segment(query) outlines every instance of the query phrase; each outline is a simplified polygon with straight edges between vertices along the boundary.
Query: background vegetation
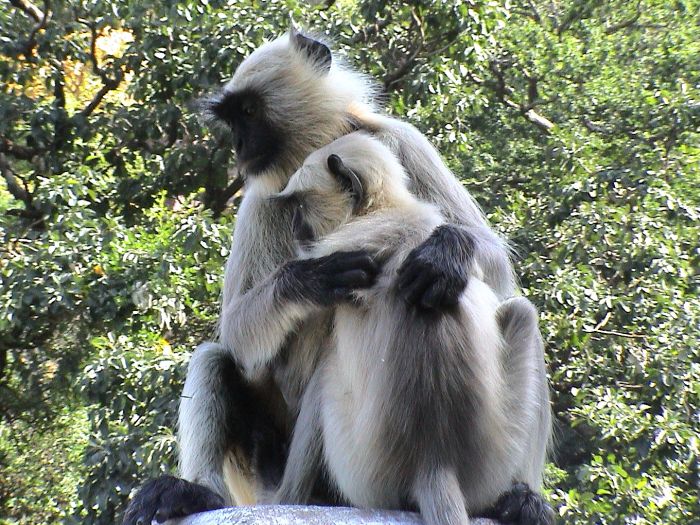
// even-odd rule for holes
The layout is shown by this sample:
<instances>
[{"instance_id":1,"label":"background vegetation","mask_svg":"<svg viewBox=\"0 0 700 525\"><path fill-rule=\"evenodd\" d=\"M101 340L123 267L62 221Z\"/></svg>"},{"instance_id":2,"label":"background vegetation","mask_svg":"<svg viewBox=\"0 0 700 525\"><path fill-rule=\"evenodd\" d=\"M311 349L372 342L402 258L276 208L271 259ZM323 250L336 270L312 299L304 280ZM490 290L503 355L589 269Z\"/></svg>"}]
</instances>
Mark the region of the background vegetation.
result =
<instances>
[{"instance_id":1,"label":"background vegetation","mask_svg":"<svg viewBox=\"0 0 700 525\"><path fill-rule=\"evenodd\" d=\"M410 120L428 135L519 253L518 269L526 294L538 305L546 341L559 440L548 473L548 495L565 523L698 524L700 370L698 269L700 262L700 5L698 0L609 2L598 0L470 0L459 3L341 0L312 5L290 1L1 0L0 23L0 523L115 523L131 490L147 476L174 469L176 407L190 350L211 336L240 187L227 137L202 128L191 102L221 84L250 50L287 29L289 12L303 25L329 34L351 63L375 76L384 89L389 111Z\"/></svg>"}]
</instances>

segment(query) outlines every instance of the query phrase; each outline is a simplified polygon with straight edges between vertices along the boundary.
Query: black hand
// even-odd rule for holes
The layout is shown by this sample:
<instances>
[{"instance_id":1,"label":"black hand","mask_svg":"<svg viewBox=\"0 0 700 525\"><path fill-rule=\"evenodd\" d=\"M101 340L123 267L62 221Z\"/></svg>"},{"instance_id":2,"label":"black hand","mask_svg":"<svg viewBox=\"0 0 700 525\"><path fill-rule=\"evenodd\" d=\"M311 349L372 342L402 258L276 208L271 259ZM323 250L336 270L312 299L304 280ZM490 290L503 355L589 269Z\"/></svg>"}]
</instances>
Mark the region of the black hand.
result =
<instances>
[{"instance_id":1,"label":"black hand","mask_svg":"<svg viewBox=\"0 0 700 525\"><path fill-rule=\"evenodd\" d=\"M278 277L278 291L285 298L296 300L305 300L321 306L329 306L350 298L353 290L369 287L373 285L379 270L378 265L366 251L354 251L352 252L337 252L330 255L314 259L300 260L291 261L282 268Z\"/></svg>"},{"instance_id":2,"label":"black hand","mask_svg":"<svg viewBox=\"0 0 700 525\"><path fill-rule=\"evenodd\" d=\"M171 519L180 518L193 514L225 507L223 499L218 495L206 487L171 476L163 476L146 482L130 503L124 515L123 525L150 525L153 519L161 523Z\"/></svg>"},{"instance_id":3,"label":"black hand","mask_svg":"<svg viewBox=\"0 0 700 525\"><path fill-rule=\"evenodd\" d=\"M464 230L450 225L443 225L435 229L427 240L410 252L398 272L397 287L409 305L431 310L444 310L455 306L467 285L470 267L473 256L475 243L472 237Z\"/></svg>"}]
</instances>

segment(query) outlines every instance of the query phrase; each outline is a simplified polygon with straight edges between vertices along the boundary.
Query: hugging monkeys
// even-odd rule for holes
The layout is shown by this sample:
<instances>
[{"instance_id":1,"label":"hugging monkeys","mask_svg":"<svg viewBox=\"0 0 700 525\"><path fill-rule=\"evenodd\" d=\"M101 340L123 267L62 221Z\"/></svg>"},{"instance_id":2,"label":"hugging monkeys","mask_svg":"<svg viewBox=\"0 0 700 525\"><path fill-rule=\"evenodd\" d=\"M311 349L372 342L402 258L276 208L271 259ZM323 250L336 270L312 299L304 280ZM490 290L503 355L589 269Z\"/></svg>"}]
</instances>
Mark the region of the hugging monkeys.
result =
<instances>
[{"instance_id":1,"label":"hugging monkeys","mask_svg":"<svg viewBox=\"0 0 700 525\"><path fill-rule=\"evenodd\" d=\"M293 30L251 53L220 93L205 101L207 115L229 127L246 182L226 271L218 342L199 345L191 359L180 410L180 479L167 476L148 482L130 503L125 524L173 518L226 505L252 503L259 499L301 503L311 498L374 507L419 509L428 524L464 524L472 514L518 523L552 524L552 511L538 494L550 434L551 418L542 347L534 309L525 298L514 298L517 289L507 244L490 227L475 201L445 165L427 139L410 124L384 115L375 105L370 81L338 60L324 43ZM291 439L289 452L277 445Z\"/></svg>"}]
</instances>

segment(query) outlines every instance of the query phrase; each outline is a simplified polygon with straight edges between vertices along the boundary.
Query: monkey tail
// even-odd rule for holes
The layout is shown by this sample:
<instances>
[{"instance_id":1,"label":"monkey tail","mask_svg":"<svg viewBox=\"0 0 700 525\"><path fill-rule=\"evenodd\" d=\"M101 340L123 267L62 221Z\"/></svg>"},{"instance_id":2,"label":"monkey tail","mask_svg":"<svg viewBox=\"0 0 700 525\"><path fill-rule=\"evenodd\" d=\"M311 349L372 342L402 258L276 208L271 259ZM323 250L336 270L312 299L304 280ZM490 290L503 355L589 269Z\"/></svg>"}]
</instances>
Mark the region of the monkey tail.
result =
<instances>
[{"instance_id":1,"label":"monkey tail","mask_svg":"<svg viewBox=\"0 0 700 525\"><path fill-rule=\"evenodd\" d=\"M413 488L413 496L418 505L422 517L426 525L468 525L469 520L464 497L454 468L434 467L424 469L419 473Z\"/></svg>"}]
</instances>

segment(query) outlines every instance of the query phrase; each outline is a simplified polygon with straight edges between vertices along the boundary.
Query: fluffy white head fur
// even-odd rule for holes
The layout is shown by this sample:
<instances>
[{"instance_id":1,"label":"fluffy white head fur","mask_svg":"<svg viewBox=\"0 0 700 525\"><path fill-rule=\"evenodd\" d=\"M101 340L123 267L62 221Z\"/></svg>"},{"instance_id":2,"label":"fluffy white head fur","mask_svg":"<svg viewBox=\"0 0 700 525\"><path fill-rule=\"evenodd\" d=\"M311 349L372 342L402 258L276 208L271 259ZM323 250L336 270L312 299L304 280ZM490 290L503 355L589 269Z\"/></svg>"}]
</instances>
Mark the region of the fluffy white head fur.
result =
<instances>
[{"instance_id":1,"label":"fluffy white head fur","mask_svg":"<svg viewBox=\"0 0 700 525\"><path fill-rule=\"evenodd\" d=\"M240 64L231 80L224 86L223 95L248 89L258 91L264 97L266 116L281 132L285 139L285 156L270 172L286 182L290 174L297 169L311 152L351 130L352 116L376 111L376 89L370 78L345 65L344 61L333 55L330 70L321 69L296 41L294 30L258 48Z\"/></svg>"},{"instance_id":2,"label":"fluffy white head fur","mask_svg":"<svg viewBox=\"0 0 700 525\"><path fill-rule=\"evenodd\" d=\"M376 89L370 78L352 69L334 54L329 73L319 71L301 48L294 43L294 29L287 33L259 47L239 65L232 78L225 86L224 92L232 92L248 88L261 89L281 104L275 110L293 122L295 118L289 118L287 111L309 110L307 106L298 107L292 102L301 95L311 96L305 102L312 107L317 103L336 111L344 111L352 104L364 104L375 110ZM321 38L314 35L309 37L322 42Z\"/></svg>"}]
</instances>

